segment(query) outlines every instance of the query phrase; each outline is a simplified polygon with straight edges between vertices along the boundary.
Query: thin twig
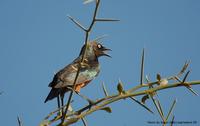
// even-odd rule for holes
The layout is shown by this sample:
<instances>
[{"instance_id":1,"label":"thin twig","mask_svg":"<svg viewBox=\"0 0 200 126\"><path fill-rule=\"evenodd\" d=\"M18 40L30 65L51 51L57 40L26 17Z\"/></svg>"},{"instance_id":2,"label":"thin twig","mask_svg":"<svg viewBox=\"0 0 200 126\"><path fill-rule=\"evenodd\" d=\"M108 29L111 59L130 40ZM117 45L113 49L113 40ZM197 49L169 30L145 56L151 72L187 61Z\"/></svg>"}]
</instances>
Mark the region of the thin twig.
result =
<instances>
[{"instance_id":1,"label":"thin twig","mask_svg":"<svg viewBox=\"0 0 200 126\"><path fill-rule=\"evenodd\" d=\"M69 15L67 15L69 19L73 22L80 28L84 31L86 31L86 28L83 26L76 20Z\"/></svg>"},{"instance_id":2,"label":"thin twig","mask_svg":"<svg viewBox=\"0 0 200 126\"><path fill-rule=\"evenodd\" d=\"M144 74L144 65L145 53L145 49L143 48L142 54L141 65L141 69L140 82L141 86L143 84Z\"/></svg>"},{"instance_id":3,"label":"thin twig","mask_svg":"<svg viewBox=\"0 0 200 126\"><path fill-rule=\"evenodd\" d=\"M188 67L190 63L190 61L186 61L182 68L178 74L174 76L168 77L167 80L174 80L176 76L177 78L181 76L182 76Z\"/></svg>"},{"instance_id":4,"label":"thin twig","mask_svg":"<svg viewBox=\"0 0 200 126\"><path fill-rule=\"evenodd\" d=\"M102 83L103 93L104 91L105 96L108 96L108 92L107 91L104 83Z\"/></svg>"},{"instance_id":5,"label":"thin twig","mask_svg":"<svg viewBox=\"0 0 200 126\"><path fill-rule=\"evenodd\" d=\"M188 90L194 94L194 95L199 96L197 92L195 92L191 87L187 87L185 88L190 89Z\"/></svg>"},{"instance_id":6,"label":"thin twig","mask_svg":"<svg viewBox=\"0 0 200 126\"><path fill-rule=\"evenodd\" d=\"M19 116L17 116L18 126L22 126L22 122Z\"/></svg>"},{"instance_id":7,"label":"thin twig","mask_svg":"<svg viewBox=\"0 0 200 126\"><path fill-rule=\"evenodd\" d=\"M97 12L99 7L100 1L101 0L96 0L96 4L94 12L92 21L89 27L86 31L89 33L94 25L96 21Z\"/></svg>"},{"instance_id":8,"label":"thin twig","mask_svg":"<svg viewBox=\"0 0 200 126\"><path fill-rule=\"evenodd\" d=\"M87 123L87 122L85 118L81 118L82 121L84 126L88 126Z\"/></svg>"},{"instance_id":9,"label":"thin twig","mask_svg":"<svg viewBox=\"0 0 200 126\"><path fill-rule=\"evenodd\" d=\"M169 126L173 126L175 117L174 114L172 118L171 125Z\"/></svg>"},{"instance_id":10,"label":"thin twig","mask_svg":"<svg viewBox=\"0 0 200 126\"><path fill-rule=\"evenodd\" d=\"M157 102L155 98L154 100L154 97L150 95L151 98L160 116L164 123L165 121L165 119L161 111L163 110L161 110L162 108L161 109Z\"/></svg>"},{"instance_id":11,"label":"thin twig","mask_svg":"<svg viewBox=\"0 0 200 126\"><path fill-rule=\"evenodd\" d=\"M87 4L93 2L95 0L84 0L84 3L82 4Z\"/></svg>"},{"instance_id":12,"label":"thin twig","mask_svg":"<svg viewBox=\"0 0 200 126\"><path fill-rule=\"evenodd\" d=\"M164 115L162 107L159 101L159 99L157 102L160 109L160 111L163 117L164 117Z\"/></svg>"},{"instance_id":13,"label":"thin twig","mask_svg":"<svg viewBox=\"0 0 200 126\"><path fill-rule=\"evenodd\" d=\"M98 21L107 21L105 22L112 21L112 22L115 21L121 21L117 19L109 19L103 18L99 18L95 20Z\"/></svg>"},{"instance_id":14,"label":"thin twig","mask_svg":"<svg viewBox=\"0 0 200 126\"><path fill-rule=\"evenodd\" d=\"M173 102L173 103L167 115L166 120L167 121L172 112L173 108L174 108L177 101L176 98Z\"/></svg>"},{"instance_id":15,"label":"thin twig","mask_svg":"<svg viewBox=\"0 0 200 126\"><path fill-rule=\"evenodd\" d=\"M133 97L130 97L131 99L143 107L151 113L154 114L153 111L144 104L139 101Z\"/></svg>"},{"instance_id":16,"label":"thin twig","mask_svg":"<svg viewBox=\"0 0 200 126\"><path fill-rule=\"evenodd\" d=\"M189 70L184 77L182 82L183 84L186 80L190 72Z\"/></svg>"},{"instance_id":17,"label":"thin twig","mask_svg":"<svg viewBox=\"0 0 200 126\"><path fill-rule=\"evenodd\" d=\"M174 78L175 79L182 84L185 85L186 88L195 95L198 96L198 93L194 91L191 87L189 87L187 83L183 83L176 75Z\"/></svg>"},{"instance_id":18,"label":"thin twig","mask_svg":"<svg viewBox=\"0 0 200 126\"><path fill-rule=\"evenodd\" d=\"M181 76L186 70L188 67L190 63L190 61L186 61L180 72L176 75L179 76Z\"/></svg>"}]
</instances>

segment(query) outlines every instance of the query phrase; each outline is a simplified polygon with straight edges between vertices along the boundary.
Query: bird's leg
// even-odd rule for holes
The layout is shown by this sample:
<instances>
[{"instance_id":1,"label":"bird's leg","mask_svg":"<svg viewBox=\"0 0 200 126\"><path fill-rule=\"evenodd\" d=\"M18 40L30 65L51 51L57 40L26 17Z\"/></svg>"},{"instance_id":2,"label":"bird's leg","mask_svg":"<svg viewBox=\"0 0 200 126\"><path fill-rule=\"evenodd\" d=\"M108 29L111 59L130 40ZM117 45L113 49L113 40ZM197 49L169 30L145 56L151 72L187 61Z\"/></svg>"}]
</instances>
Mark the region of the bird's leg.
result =
<instances>
[{"instance_id":1,"label":"bird's leg","mask_svg":"<svg viewBox=\"0 0 200 126\"><path fill-rule=\"evenodd\" d=\"M60 94L61 101L62 113L63 116L64 112L64 94L62 94L61 96Z\"/></svg>"},{"instance_id":2,"label":"bird's leg","mask_svg":"<svg viewBox=\"0 0 200 126\"><path fill-rule=\"evenodd\" d=\"M64 114L63 113L63 111L61 111L60 110L62 106L60 106L60 98L62 100L59 94L57 97L57 102L59 111L58 115ZM63 110L63 108L61 109Z\"/></svg>"},{"instance_id":3,"label":"bird's leg","mask_svg":"<svg viewBox=\"0 0 200 126\"><path fill-rule=\"evenodd\" d=\"M57 99L58 108L60 109L60 98L58 94Z\"/></svg>"},{"instance_id":4,"label":"bird's leg","mask_svg":"<svg viewBox=\"0 0 200 126\"><path fill-rule=\"evenodd\" d=\"M60 109L62 106L60 106L60 95L58 95L57 98L57 100L59 112L58 114L60 115L61 114Z\"/></svg>"}]
</instances>

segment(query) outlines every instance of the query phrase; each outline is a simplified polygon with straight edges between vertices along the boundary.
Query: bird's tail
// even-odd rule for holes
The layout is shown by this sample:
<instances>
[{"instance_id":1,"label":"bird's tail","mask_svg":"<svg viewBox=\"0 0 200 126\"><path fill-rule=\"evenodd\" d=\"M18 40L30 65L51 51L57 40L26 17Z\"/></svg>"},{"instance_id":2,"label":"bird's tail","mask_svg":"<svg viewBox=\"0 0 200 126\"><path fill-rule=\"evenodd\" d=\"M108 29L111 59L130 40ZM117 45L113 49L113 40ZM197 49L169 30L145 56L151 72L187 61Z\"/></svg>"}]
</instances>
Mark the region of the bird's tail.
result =
<instances>
[{"instance_id":1,"label":"bird's tail","mask_svg":"<svg viewBox=\"0 0 200 126\"><path fill-rule=\"evenodd\" d=\"M50 92L44 102L45 103L50 100L54 99L55 97L59 96L60 92L60 89L54 88L52 88Z\"/></svg>"}]
</instances>

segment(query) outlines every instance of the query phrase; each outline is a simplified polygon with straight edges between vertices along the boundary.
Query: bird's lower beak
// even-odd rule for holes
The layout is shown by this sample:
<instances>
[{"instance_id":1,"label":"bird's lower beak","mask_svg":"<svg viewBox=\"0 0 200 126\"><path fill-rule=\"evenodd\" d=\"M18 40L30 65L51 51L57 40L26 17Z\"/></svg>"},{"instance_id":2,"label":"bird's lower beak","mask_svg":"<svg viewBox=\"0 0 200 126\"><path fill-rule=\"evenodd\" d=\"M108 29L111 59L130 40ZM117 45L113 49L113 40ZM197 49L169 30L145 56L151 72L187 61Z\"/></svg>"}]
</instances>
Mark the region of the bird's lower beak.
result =
<instances>
[{"instance_id":1,"label":"bird's lower beak","mask_svg":"<svg viewBox=\"0 0 200 126\"><path fill-rule=\"evenodd\" d=\"M103 50L103 54L102 55L112 58L111 56L106 53L109 51L113 51L111 49L105 48Z\"/></svg>"}]
</instances>

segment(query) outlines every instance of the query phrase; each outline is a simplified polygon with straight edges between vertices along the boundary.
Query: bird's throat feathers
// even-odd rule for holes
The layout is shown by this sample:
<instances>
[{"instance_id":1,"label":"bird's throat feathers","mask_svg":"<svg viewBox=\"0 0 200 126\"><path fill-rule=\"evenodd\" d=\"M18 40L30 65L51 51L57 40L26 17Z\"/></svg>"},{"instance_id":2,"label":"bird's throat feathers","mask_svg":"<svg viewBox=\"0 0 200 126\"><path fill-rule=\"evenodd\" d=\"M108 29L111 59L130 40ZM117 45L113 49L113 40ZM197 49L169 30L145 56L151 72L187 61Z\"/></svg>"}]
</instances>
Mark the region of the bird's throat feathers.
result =
<instances>
[{"instance_id":1,"label":"bird's throat feathers","mask_svg":"<svg viewBox=\"0 0 200 126\"><path fill-rule=\"evenodd\" d=\"M80 56L82 56L80 57L84 56L84 60L87 62L97 62L98 64L98 57L96 55L92 46L88 44L86 47L87 47L86 50L85 49L85 45L81 50ZM85 55L84 52L85 51Z\"/></svg>"}]
</instances>

